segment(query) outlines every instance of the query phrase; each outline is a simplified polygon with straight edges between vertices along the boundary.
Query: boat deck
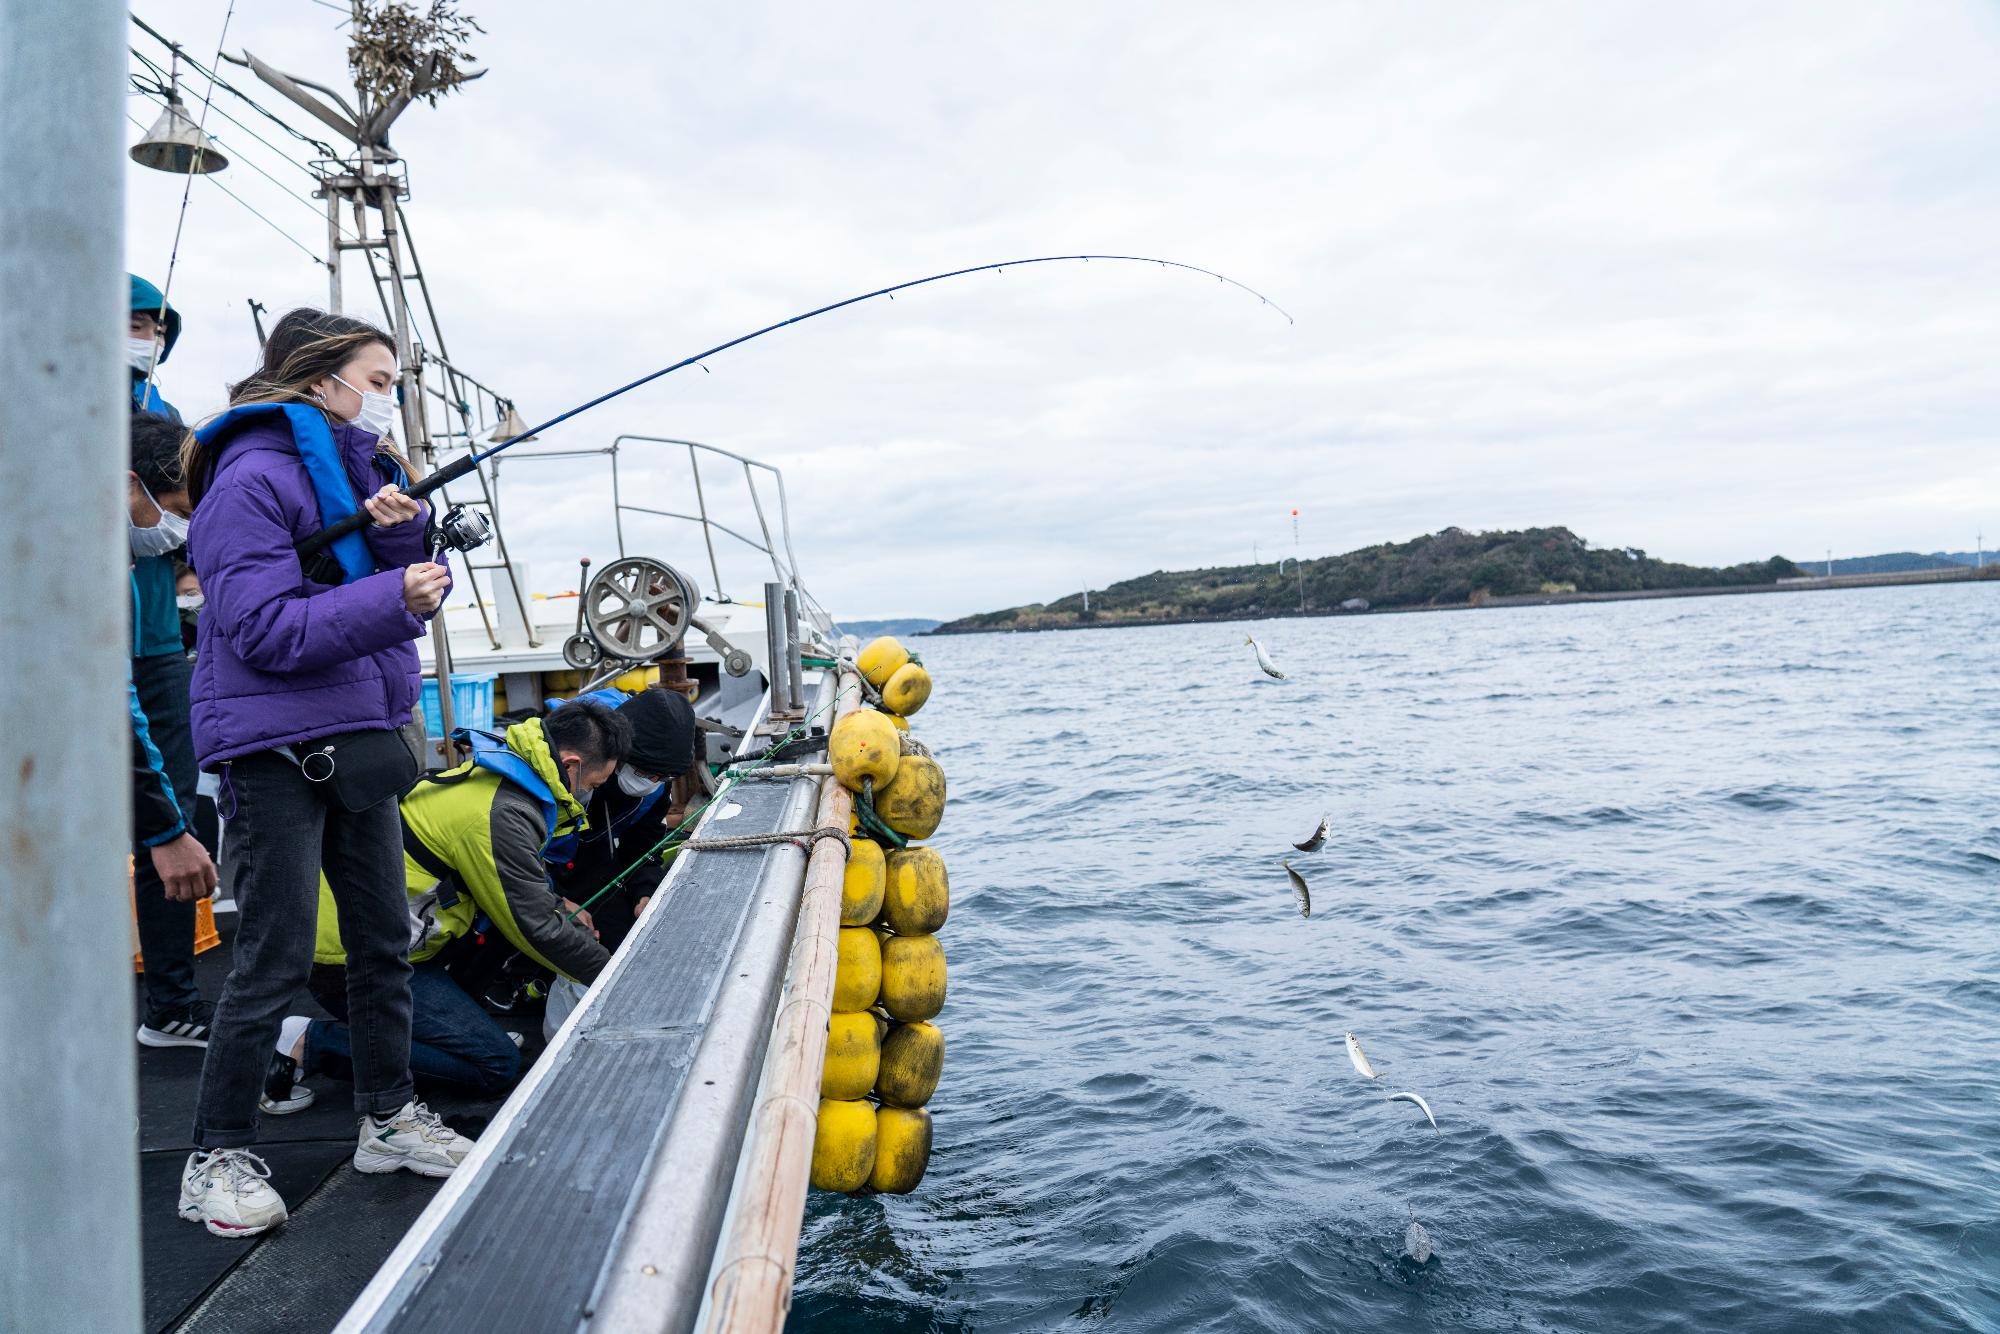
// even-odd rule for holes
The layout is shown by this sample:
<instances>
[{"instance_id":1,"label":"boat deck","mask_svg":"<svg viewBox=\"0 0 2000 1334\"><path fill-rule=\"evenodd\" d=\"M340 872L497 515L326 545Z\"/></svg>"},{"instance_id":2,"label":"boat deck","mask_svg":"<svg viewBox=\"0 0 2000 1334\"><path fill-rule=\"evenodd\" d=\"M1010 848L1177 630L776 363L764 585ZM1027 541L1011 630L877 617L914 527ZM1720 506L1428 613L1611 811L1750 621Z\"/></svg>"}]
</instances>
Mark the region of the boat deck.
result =
<instances>
[{"instance_id":1,"label":"boat deck","mask_svg":"<svg viewBox=\"0 0 2000 1334\"><path fill-rule=\"evenodd\" d=\"M347 1083L315 1076L316 1104L294 1116L262 1118L261 1153L292 1216L285 1225L249 1242L215 1237L176 1216L177 1180L187 1154L201 1051L140 1049L141 1177L147 1328L210 1332L331 1330L345 1317L353 1330L541 1330L589 1325L595 1312L644 1304L650 1328L685 1327L693 1322L728 1199L798 910L805 856L797 842L684 851L603 976L506 1102L451 1099L418 1089L455 1128L480 1140L479 1149L451 1180L357 1174L349 1164L357 1128ZM810 823L818 780L804 777L736 784L702 820L698 838L799 830ZM204 995L218 997L229 964L227 947L197 960ZM541 1049L538 1015L523 1019L527 1052ZM832 682L813 672L809 699L830 700ZM778 728L745 739L749 751L768 743ZM302 993L294 1013L323 1013Z\"/></svg>"},{"instance_id":2,"label":"boat deck","mask_svg":"<svg viewBox=\"0 0 2000 1334\"><path fill-rule=\"evenodd\" d=\"M285 1329L303 1334L331 1329L442 1183L406 1173L375 1177L355 1172L349 1163L358 1129L348 1084L328 1079L310 1080L319 1095L313 1106L288 1116L262 1118L259 1152L292 1216L286 1225L251 1241L217 1237L177 1216L178 1180L191 1146L193 1111L204 1053L199 1048L139 1048L140 1166L145 1327L149 1330L228 1331ZM501 1102L428 1095L434 1108L463 1133L479 1132ZM233 914L219 919L225 944L197 957L197 972L204 995L218 997L228 970ZM292 1013L325 1014L303 991ZM539 1032L527 1039L539 1047Z\"/></svg>"}]
</instances>

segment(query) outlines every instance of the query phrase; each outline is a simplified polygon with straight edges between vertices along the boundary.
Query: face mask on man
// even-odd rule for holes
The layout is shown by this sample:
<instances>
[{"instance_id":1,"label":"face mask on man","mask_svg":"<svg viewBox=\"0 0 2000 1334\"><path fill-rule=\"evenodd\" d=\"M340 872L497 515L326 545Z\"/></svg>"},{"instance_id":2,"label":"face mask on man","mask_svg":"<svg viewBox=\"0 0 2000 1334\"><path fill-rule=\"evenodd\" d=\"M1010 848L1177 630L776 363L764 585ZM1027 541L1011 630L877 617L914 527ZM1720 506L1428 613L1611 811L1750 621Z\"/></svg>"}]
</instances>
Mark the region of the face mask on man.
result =
<instances>
[{"instance_id":1,"label":"face mask on man","mask_svg":"<svg viewBox=\"0 0 2000 1334\"><path fill-rule=\"evenodd\" d=\"M201 592L176 594L176 605L180 610L190 612L198 612L205 603L205 597Z\"/></svg>"},{"instance_id":2,"label":"face mask on man","mask_svg":"<svg viewBox=\"0 0 2000 1334\"><path fill-rule=\"evenodd\" d=\"M620 766L616 776L619 789L628 796L635 798L642 798L656 791L662 784L662 780L645 775L627 766Z\"/></svg>"},{"instance_id":3,"label":"face mask on man","mask_svg":"<svg viewBox=\"0 0 2000 1334\"><path fill-rule=\"evenodd\" d=\"M394 398L390 395L357 388L336 374L331 378L359 395L361 399L361 409L352 421L354 425L380 439L387 438L392 431L397 410Z\"/></svg>"},{"instance_id":4,"label":"face mask on man","mask_svg":"<svg viewBox=\"0 0 2000 1334\"><path fill-rule=\"evenodd\" d=\"M142 374L147 374L153 369L159 343L154 338L128 338L128 360L132 368Z\"/></svg>"},{"instance_id":5,"label":"face mask on man","mask_svg":"<svg viewBox=\"0 0 2000 1334\"><path fill-rule=\"evenodd\" d=\"M128 514L128 534L131 553L135 557L161 556L183 545L186 541L189 520L164 509L141 482L139 487L160 514L155 526L142 528L131 522Z\"/></svg>"}]
</instances>

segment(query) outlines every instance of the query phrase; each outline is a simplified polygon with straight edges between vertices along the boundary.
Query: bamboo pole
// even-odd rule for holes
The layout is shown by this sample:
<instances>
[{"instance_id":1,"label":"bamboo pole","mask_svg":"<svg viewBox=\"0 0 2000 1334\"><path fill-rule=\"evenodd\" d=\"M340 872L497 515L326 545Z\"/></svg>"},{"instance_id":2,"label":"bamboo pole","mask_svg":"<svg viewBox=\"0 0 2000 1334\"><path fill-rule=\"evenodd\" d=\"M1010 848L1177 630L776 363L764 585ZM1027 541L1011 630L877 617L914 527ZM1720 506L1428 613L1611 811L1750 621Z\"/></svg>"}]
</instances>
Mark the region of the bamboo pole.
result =
<instances>
[{"instance_id":1,"label":"bamboo pole","mask_svg":"<svg viewBox=\"0 0 2000 1334\"><path fill-rule=\"evenodd\" d=\"M790 1303L816 1127L818 1095L834 988L846 850L836 839L816 840L808 864L787 979L750 1124L736 1202L712 1272L704 1329L712 1334L767 1334L782 1329ZM853 796L831 776L822 779L815 824L818 829L849 830ZM835 723L858 706L861 685L853 672L840 674L834 714Z\"/></svg>"}]
</instances>

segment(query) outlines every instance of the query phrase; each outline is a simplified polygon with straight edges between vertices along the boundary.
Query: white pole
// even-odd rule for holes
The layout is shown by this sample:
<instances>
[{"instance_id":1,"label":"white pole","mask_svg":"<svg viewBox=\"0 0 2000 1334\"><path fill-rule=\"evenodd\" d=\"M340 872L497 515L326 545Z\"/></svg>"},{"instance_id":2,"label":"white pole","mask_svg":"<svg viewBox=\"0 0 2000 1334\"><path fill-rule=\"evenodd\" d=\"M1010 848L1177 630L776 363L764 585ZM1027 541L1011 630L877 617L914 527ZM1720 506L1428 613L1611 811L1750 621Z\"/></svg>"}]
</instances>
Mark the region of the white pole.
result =
<instances>
[{"instance_id":1,"label":"white pole","mask_svg":"<svg viewBox=\"0 0 2000 1334\"><path fill-rule=\"evenodd\" d=\"M0 1329L136 1330L141 1323L132 931L127 889L129 722L124 700L131 642L129 560L123 511L129 413L123 350L127 283L123 266L125 6L113 0L7 4L0 11L0 245L0 595L0 850L0 1033L4 1033L5 1075L0 1084Z\"/></svg>"}]
</instances>

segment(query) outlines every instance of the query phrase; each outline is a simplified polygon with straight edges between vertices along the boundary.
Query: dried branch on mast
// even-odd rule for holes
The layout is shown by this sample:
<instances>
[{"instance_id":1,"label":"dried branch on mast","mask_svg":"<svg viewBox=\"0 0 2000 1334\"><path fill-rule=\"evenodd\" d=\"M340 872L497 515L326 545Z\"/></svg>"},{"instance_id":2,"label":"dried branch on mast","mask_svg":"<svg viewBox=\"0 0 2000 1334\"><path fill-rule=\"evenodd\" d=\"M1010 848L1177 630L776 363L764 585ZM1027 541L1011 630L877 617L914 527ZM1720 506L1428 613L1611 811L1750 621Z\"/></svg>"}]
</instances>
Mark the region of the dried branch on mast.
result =
<instances>
[{"instance_id":1,"label":"dried branch on mast","mask_svg":"<svg viewBox=\"0 0 2000 1334\"><path fill-rule=\"evenodd\" d=\"M413 0L357 0L348 63L365 106L401 108L417 98L434 107L438 99L485 72L469 67L473 57L468 45L474 35L486 31L469 15L459 13L457 0L431 0L427 7Z\"/></svg>"}]
</instances>

